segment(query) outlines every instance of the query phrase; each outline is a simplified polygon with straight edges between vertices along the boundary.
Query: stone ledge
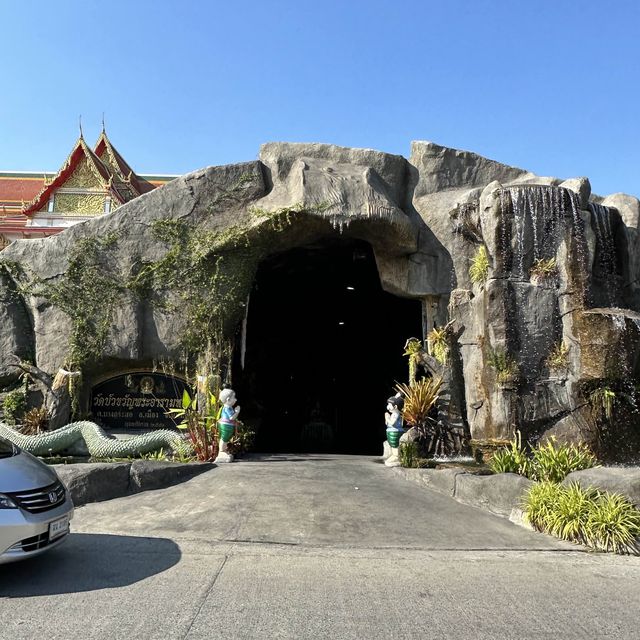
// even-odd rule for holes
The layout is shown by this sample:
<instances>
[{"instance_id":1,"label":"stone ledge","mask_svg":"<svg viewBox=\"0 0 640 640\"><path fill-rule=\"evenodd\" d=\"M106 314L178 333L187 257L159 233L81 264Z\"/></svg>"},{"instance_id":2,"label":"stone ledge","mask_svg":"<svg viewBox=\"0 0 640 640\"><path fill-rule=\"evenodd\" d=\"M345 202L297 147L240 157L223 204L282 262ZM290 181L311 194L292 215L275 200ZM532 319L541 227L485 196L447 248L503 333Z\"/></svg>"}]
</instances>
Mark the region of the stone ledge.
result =
<instances>
[{"instance_id":1,"label":"stone ledge","mask_svg":"<svg viewBox=\"0 0 640 640\"><path fill-rule=\"evenodd\" d=\"M214 468L213 463L181 463L145 460L136 460L131 462L107 463L89 463L52 465L56 472L69 491L75 506L121 497L143 491L163 488L179 483Z\"/></svg>"},{"instance_id":2,"label":"stone ledge","mask_svg":"<svg viewBox=\"0 0 640 640\"><path fill-rule=\"evenodd\" d=\"M534 482L516 474L478 475L455 469L408 469L397 467L392 470L399 475L433 490L451 497L462 503L488 510L496 515L510 519L521 510L522 497Z\"/></svg>"},{"instance_id":3,"label":"stone ledge","mask_svg":"<svg viewBox=\"0 0 640 640\"><path fill-rule=\"evenodd\" d=\"M521 525L527 526L522 519L522 498L534 482L517 474L507 473L488 475L479 475L453 469L436 470L432 469L409 469L395 466L393 472L407 479L433 490L451 497L462 503L481 508ZM592 469L574 472L568 475L563 482L565 486L572 482L578 482L583 488L594 487L604 491L619 493L626 497L640 509L640 468L597 467Z\"/></svg>"},{"instance_id":4,"label":"stone ledge","mask_svg":"<svg viewBox=\"0 0 640 640\"><path fill-rule=\"evenodd\" d=\"M510 518L513 511L522 508L522 498L534 482L522 476L510 473L482 476L463 473L456 476L456 484L454 497L461 502L482 508L502 517Z\"/></svg>"}]
</instances>

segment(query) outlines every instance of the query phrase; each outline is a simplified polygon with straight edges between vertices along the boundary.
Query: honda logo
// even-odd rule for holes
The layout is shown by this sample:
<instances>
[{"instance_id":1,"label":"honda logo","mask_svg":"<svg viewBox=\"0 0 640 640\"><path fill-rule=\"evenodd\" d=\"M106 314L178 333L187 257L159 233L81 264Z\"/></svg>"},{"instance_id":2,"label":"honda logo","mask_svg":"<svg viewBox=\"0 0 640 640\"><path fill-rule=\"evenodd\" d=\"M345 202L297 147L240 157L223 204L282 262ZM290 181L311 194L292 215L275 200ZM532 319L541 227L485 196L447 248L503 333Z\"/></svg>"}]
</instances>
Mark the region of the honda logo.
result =
<instances>
[{"instance_id":1,"label":"honda logo","mask_svg":"<svg viewBox=\"0 0 640 640\"><path fill-rule=\"evenodd\" d=\"M51 504L55 503L57 501L58 497L56 492L55 491L51 491L50 493L49 491L48 497Z\"/></svg>"}]
</instances>

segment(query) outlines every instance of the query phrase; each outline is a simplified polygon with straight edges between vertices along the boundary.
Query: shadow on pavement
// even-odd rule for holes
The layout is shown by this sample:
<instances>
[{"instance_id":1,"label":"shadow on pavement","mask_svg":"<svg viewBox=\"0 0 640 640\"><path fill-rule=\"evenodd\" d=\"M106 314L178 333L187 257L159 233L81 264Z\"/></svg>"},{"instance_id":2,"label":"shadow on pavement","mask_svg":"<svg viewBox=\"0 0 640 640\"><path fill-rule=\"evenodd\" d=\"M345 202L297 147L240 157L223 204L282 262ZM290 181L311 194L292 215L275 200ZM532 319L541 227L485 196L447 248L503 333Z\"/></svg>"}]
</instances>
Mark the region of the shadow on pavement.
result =
<instances>
[{"instance_id":1,"label":"shadow on pavement","mask_svg":"<svg viewBox=\"0 0 640 640\"><path fill-rule=\"evenodd\" d=\"M371 459L375 460L376 456L367 455L337 454L338 455L323 453L268 453L253 452L242 455L241 460L245 462L312 462L341 460L350 457L363 459L364 460Z\"/></svg>"},{"instance_id":2,"label":"shadow on pavement","mask_svg":"<svg viewBox=\"0 0 640 640\"><path fill-rule=\"evenodd\" d=\"M0 597L14 597L39 596L90 591L130 585L171 568L181 560L181 552L177 544L170 539L98 534L70 534L68 540L58 548L32 559L0 566Z\"/></svg>"}]
</instances>

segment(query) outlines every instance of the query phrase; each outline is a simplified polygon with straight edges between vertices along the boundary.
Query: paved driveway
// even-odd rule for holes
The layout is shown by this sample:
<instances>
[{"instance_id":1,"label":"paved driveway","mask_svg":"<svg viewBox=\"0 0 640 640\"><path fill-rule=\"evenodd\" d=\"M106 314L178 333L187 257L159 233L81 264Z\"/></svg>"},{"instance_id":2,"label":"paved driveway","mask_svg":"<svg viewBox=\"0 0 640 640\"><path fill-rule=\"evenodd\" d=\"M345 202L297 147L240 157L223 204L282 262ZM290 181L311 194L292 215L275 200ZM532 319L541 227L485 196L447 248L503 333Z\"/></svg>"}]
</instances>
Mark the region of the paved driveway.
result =
<instances>
[{"instance_id":1,"label":"paved driveway","mask_svg":"<svg viewBox=\"0 0 640 640\"><path fill-rule=\"evenodd\" d=\"M218 468L179 486L78 508L72 536L62 548L36 561L0 568L0 638L483 638L637 638L640 559L593 554L522 528L399 478L374 459L365 457L284 455L261 457Z\"/></svg>"}]
</instances>

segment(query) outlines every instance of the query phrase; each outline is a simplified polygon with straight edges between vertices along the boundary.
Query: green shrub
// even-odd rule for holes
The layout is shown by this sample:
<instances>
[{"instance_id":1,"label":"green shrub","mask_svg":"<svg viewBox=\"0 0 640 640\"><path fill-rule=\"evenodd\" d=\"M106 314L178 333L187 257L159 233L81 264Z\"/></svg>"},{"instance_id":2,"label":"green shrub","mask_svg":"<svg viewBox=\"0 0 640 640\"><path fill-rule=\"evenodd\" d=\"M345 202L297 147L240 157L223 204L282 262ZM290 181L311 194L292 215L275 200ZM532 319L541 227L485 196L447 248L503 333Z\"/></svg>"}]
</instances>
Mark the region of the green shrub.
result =
<instances>
[{"instance_id":1,"label":"green shrub","mask_svg":"<svg viewBox=\"0 0 640 640\"><path fill-rule=\"evenodd\" d=\"M640 537L640 512L623 495L601 493L590 512L586 527L586 536L589 544L597 549L605 551L612 551L616 553L638 553L638 541Z\"/></svg>"},{"instance_id":2,"label":"green shrub","mask_svg":"<svg viewBox=\"0 0 640 640\"><path fill-rule=\"evenodd\" d=\"M26 400L24 391L20 388L9 393L5 398L3 404L4 420L9 424L13 425L24 416L26 408Z\"/></svg>"},{"instance_id":3,"label":"green shrub","mask_svg":"<svg viewBox=\"0 0 640 640\"><path fill-rule=\"evenodd\" d=\"M523 499L524 518L537 530L555 535L565 540L581 543L598 550L620 553L631 553L638 554L640 534L640 512L624 496L599 491L593 488L583 489L577 484L572 484L568 487L546 481L535 484Z\"/></svg>"},{"instance_id":4,"label":"green shrub","mask_svg":"<svg viewBox=\"0 0 640 640\"><path fill-rule=\"evenodd\" d=\"M536 529L542 531L546 531L550 525L555 504L562 489L562 486L547 482L534 484L526 495L523 506L524 514L524 519L530 523Z\"/></svg>"},{"instance_id":5,"label":"green shrub","mask_svg":"<svg viewBox=\"0 0 640 640\"><path fill-rule=\"evenodd\" d=\"M400 445L398 453L401 466L405 468L423 469L424 468L435 468L438 462L430 458L422 457L420 447L417 442L407 442Z\"/></svg>"},{"instance_id":6,"label":"green shrub","mask_svg":"<svg viewBox=\"0 0 640 640\"><path fill-rule=\"evenodd\" d=\"M472 260L469 270L469 276L473 284L484 284L488 278L489 266L489 260L487 251L485 246L481 245L478 249Z\"/></svg>"},{"instance_id":7,"label":"green shrub","mask_svg":"<svg viewBox=\"0 0 640 640\"><path fill-rule=\"evenodd\" d=\"M489 466L494 473L515 473L528 477L530 461L521 444L521 437L520 432L517 432L510 446L499 450L494 453L489 461Z\"/></svg>"},{"instance_id":8,"label":"green shrub","mask_svg":"<svg viewBox=\"0 0 640 640\"><path fill-rule=\"evenodd\" d=\"M598 464L597 459L586 445L562 444L558 446L552 438L546 444L536 446L529 456L522 446L519 431L510 445L495 452L489 462L490 467L494 473L516 473L536 481L545 482L560 483L571 472L594 467Z\"/></svg>"},{"instance_id":9,"label":"green shrub","mask_svg":"<svg viewBox=\"0 0 640 640\"><path fill-rule=\"evenodd\" d=\"M575 541L587 544L587 524L597 493L594 489L583 490L577 483L571 483L569 487L563 487L557 484L558 489L557 496L547 520L545 528L552 534L564 540Z\"/></svg>"},{"instance_id":10,"label":"green shrub","mask_svg":"<svg viewBox=\"0 0 640 640\"><path fill-rule=\"evenodd\" d=\"M586 445L578 445L568 444L556 445L555 441L551 440L544 445L538 445L532 452L532 458L528 478L539 481L547 481L559 483L571 472L594 467L597 463L597 459Z\"/></svg>"},{"instance_id":11,"label":"green shrub","mask_svg":"<svg viewBox=\"0 0 640 640\"><path fill-rule=\"evenodd\" d=\"M144 460L164 461L168 460L167 454L163 448L158 449L160 450L140 455L140 458Z\"/></svg>"}]
</instances>

